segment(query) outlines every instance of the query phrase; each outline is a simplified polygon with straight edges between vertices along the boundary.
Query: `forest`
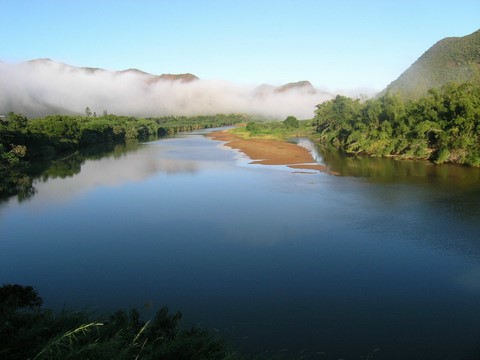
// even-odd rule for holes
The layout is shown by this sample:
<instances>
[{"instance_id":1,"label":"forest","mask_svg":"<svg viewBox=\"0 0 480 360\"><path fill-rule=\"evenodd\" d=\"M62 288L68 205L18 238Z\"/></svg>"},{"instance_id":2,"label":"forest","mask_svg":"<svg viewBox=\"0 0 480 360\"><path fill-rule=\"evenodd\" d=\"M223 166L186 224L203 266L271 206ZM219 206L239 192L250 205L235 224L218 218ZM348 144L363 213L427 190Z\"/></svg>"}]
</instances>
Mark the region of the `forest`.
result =
<instances>
[{"instance_id":1,"label":"forest","mask_svg":"<svg viewBox=\"0 0 480 360\"><path fill-rule=\"evenodd\" d=\"M219 114L211 116L177 117L172 116L151 118L144 119L140 118L104 114L100 117L92 116L87 107L86 116L54 115L36 119L29 119L19 114L9 113L7 117L0 122L0 145L2 145L2 160L9 153L14 156L30 159L48 156L69 151L90 145L114 142L123 142L138 139L146 139L153 136L159 136L170 135L180 131L186 131L237 124L250 118L246 115L240 114Z\"/></svg>"},{"instance_id":2,"label":"forest","mask_svg":"<svg viewBox=\"0 0 480 360\"><path fill-rule=\"evenodd\" d=\"M381 157L393 157L403 159L427 159L437 164L448 162L471 166L480 166L480 85L471 83L449 83L438 89L430 89L427 95L416 100L405 100L398 96L387 93L379 97L363 101L339 95L331 100L317 105L313 122L317 140L332 145L350 155L363 155Z\"/></svg>"}]
</instances>

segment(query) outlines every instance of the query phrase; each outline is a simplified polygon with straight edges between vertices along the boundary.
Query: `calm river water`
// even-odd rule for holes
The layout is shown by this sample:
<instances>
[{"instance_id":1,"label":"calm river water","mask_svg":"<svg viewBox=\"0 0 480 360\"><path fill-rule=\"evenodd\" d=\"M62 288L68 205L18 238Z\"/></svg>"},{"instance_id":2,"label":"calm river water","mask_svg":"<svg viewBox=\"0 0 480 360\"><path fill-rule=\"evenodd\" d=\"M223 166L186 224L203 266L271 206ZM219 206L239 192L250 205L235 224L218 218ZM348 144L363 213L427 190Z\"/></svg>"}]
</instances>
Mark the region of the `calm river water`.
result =
<instances>
[{"instance_id":1,"label":"calm river water","mask_svg":"<svg viewBox=\"0 0 480 360\"><path fill-rule=\"evenodd\" d=\"M21 203L14 197L0 204L0 283L34 284L45 301L45 306L56 308L84 308L100 313L120 308L139 307L148 316L163 305L184 313L183 324L212 328L247 353L283 354L312 359L358 359L373 355L375 359L467 359L480 357L480 174L479 170L448 166L436 167L424 162L343 159L337 152L313 148L305 139L300 143L313 149L319 161L341 174L337 176L321 173L299 173L280 166L248 165L246 158L199 132L133 146L82 163L80 172L72 176L54 176L54 171L35 182L36 194Z\"/></svg>"}]
</instances>

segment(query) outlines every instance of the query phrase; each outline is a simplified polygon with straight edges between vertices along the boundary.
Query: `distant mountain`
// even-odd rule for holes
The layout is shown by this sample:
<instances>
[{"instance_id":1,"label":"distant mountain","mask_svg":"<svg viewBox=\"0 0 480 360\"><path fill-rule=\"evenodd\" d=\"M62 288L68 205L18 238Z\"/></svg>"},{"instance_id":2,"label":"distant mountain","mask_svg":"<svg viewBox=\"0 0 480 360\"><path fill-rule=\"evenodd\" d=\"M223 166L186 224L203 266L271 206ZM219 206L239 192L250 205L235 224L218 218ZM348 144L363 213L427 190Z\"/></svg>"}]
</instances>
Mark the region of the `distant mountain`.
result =
<instances>
[{"instance_id":1,"label":"distant mountain","mask_svg":"<svg viewBox=\"0 0 480 360\"><path fill-rule=\"evenodd\" d=\"M185 73L183 74L163 74L159 76L159 80L168 81L178 81L186 83L198 80L200 79L196 76L190 73Z\"/></svg>"},{"instance_id":2,"label":"distant mountain","mask_svg":"<svg viewBox=\"0 0 480 360\"><path fill-rule=\"evenodd\" d=\"M302 80L304 81L293 82L282 85L277 87L272 85L263 84L255 88L254 91L255 95L260 96L264 96L267 94L287 94L291 92L296 92L311 95L320 95L329 98L327 97L333 98L333 94L317 89L308 81Z\"/></svg>"},{"instance_id":3,"label":"distant mountain","mask_svg":"<svg viewBox=\"0 0 480 360\"><path fill-rule=\"evenodd\" d=\"M333 95L317 89L309 81L300 81L279 86L263 85L256 88L220 80L203 80L190 73L156 75L134 68L118 71L114 71L91 67L78 67L44 58L15 64L0 63L0 115L13 111L32 118L53 114L84 114L87 106L95 114L110 113L143 117L170 115L204 115L222 113L246 113L267 118L282 119L290 115L302 118L310 118L317 104L330 99Z\"/></svg>"},{"instance_id":4,"label":"distant mountain","mask_svg":"<svg viewBox=\"0 0 480 360\"><path fill-rule=\"evenodd\" d=\"M198 77L190 73L180 74L165 74L157 75L151 74L135 68L132 68L124 70L111 72L112 74L117 75L123 75L130 74L138 76L143 77L147 83L153 83L157 81L177 81L185 83L191 82L199 79ZM84 67L77 67L63 63L54 61L50 59L45 58L31 60L26 62L28 64L40 66L56 66L54 65L61 66L64 70L66 69L72 71L82 71L89 74L102 73L109 73L109 71L100 68Z\"/></svg>"},{"instance_id":5,"label":"distant mountain","mask_svg":"<svg viewBox=\"0 0 480 360\"><path fill-rule=\"evenodd\" d=\"M313 94L317 93L317 91L309 81L300 81L296 82L288 83L287 84L280 86L275 89L275 92L279 93L286 92L292 90L298 90Z\"/></svg>"},{"instance_id":6,"label":"distant mountain","mask_svg":"<svg viewBox=\"0 0 480 360\"><path fill-rule=\"evenodd\" d=\"M383 92L387 91L399 94L404 97L409 98L416 98L425 94L431 88L438 88L448 82L462 82L471 81L480 83L480 29L472 34L462 37L449 37L439 41L428 50L398 78L389 85Z\"/></svg>"},{"instance_id":7,"label":"distant mountain","mask_svg":"<svg viewBox=\"0 0 480 360\"><path fill-rule=\"evenodd\" d=\"M132 74L139 75L144 77L146 82L150 84L159 81L176 81L184 83L188 83L194 81L199 80L199 78L191 73L177 74L167 74L155 75L136 69L129 69L121 71L115 73L120 74Z\"/></svg>"},{"instance_id":8,"label":"distant mountain","mask_svg":"<svg viewBox=\"0 0 480 360\"><path fill-rule=\"evenodd\" d=\"M15 67L15 71L8 70L9 65L0 61L0 67L4 67L5 71L11 76L16 72L18 72L7 90L0 87L0 114L12 111L31 117L41 117L53 114L76 114L81 113L81 105L74 107L64 101L67 92L74 92L75 88L83 94L79 97L85 97L85 93L99 92L89 87L98 84L115 83L114 79L119 79L119 84L126 84L130 75L131 80L128 84L139 84L143 83L148 86L158 83L175 83L182 84L200 80L197 76L189 73L183 74L167 74L155 75L136 69L130 69L119 71L111 71L100 68L88 67L78 67L52 60L48 58L38 58L21 63ZM67 90L63 84L55 89L56 82L72 84L71 88ZM85 83L92 84L84 89ZM106 95L101 93L99 97ZM15 86L19 88L15 91Z\"/></svg>"}]
</instances>

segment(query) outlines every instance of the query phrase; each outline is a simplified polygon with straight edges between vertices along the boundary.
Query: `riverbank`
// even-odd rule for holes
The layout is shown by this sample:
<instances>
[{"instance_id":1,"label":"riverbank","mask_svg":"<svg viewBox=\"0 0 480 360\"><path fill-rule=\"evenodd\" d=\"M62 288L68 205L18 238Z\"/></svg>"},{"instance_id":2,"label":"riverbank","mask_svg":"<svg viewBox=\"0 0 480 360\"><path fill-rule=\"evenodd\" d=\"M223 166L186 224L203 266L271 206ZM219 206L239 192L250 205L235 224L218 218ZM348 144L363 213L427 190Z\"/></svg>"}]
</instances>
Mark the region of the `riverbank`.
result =
<instances>
[{"instance_id":1,"label":"riverbank","mask_svg":"<svg viewBox=\"0 0 480 360\"><path fill-rule=\"evenodd\" d=\"M290 168L294 169L313 170L324 172L329 171L326 166L318 164L314 159L311 153L306 149L295 144L277 140L258 139L252 138L246 139L227 130L223 130L212 133L208 135L211 139L225 142L226 146L240 151L251 159L251 164L274 165L285 165Z\"/></svg>"}]
</instances>

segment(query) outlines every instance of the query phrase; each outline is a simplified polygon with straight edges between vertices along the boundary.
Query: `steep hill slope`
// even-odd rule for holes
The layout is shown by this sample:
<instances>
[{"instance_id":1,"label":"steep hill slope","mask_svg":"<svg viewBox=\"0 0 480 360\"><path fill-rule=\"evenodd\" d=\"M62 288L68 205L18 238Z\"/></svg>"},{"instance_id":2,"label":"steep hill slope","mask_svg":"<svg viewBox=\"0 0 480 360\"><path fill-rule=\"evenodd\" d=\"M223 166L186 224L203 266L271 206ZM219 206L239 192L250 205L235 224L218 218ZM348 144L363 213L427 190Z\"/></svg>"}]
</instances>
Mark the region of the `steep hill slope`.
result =
<instances>
[{"instance_id":1,"label":"steep hill slope","mask_svg":"<svg viewBox=\"0 0 480 360\"><path fill-rule=\"evenodd\" d=\"M422 96L431 88L438 88L447 83L452 81L461 83L469 81L480 83L480 29L472 34L462 37L449 37L439 41L429 49L413 64L384 90L384 92L388 91L393 93L397 93L406 98L416 98Z\"/></svg>"}]
</instances>

